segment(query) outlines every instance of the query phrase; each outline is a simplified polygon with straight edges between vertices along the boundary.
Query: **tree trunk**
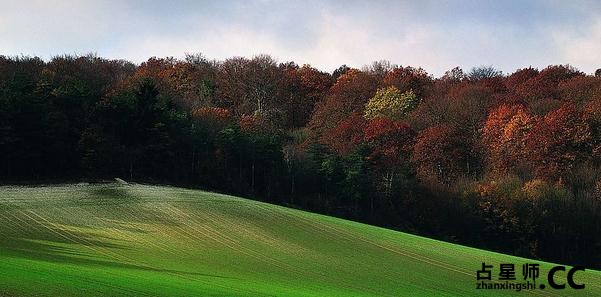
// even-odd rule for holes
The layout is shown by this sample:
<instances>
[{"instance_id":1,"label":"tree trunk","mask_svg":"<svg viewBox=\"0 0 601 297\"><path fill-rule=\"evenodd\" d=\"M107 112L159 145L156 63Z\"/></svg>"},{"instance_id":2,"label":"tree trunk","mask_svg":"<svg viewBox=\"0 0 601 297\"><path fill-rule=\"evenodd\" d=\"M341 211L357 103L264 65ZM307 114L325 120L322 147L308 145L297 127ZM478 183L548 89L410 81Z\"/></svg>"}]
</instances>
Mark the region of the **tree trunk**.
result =
<instances>
[{"instance_id":1,"label":"tree trunk","mask_svg":"<svg viewBox=\"0 0 601 297\"><path fill-rule=\"evenodd\" d=\"M133 180L133 157L130 157L129 171L130 175L130 181Z\"/></svg>"},{"instance_id":2,"label":"tree trunk","mask_svg":"<svg viewBox=\"0 0 601 297\"><path fill-rule=\"evenodd\" d=\"M290 202L292 204L294 204L295 186L295 178L293 174L291 174L291 185Z\"/></svg>"},{"instance_id":3,"label":"tree trunk","mask_svg":"<svg viewBox=\"0 0 601 297\"><path fill-rule=\"evenodd\" d=\"M190 182L192 182L195 175L195 149L192 149L191 170L190 176L189 178Z\"/></svg>"},{"instance_id":4,"label":"tree trunk","mask_svg":"<svg viewBox=\"0 0 601 297\"><path fill-rule=\"evenodd\" d=\"M251 166L251 187L254 197L255 191L255 159L253 158Z\"/></svg>"}]
</instances>

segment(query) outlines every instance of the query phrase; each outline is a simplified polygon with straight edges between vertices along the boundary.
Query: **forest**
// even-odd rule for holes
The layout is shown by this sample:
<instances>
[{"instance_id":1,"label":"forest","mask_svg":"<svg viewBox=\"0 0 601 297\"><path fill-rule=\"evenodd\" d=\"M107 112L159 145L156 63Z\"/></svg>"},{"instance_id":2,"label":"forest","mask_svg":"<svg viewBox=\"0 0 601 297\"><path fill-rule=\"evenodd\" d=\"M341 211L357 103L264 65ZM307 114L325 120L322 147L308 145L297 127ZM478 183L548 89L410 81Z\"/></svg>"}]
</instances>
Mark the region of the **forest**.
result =
<instances>
[{"instance_id":1,"label":"forest","mask_svg":"<svg viewBox=\"0 0 601 297\"><path fill-rule=\"evenodd\" d=\"M343 65L331 73L291 62L281 63L267 55L210 60L199 54L187 55L184 59L152 57L139 65L127 61L107 59L92 54L83 56L58 56L46 61L36 57L0 57L0 183L7 184L111 180L116 177L140 183L167 184L210 190L327 214L448 241L521 256L601 269L601 69L589 76L568 65L552 65L542 69L524 68L507 75L487 65L465 71L458 67L437 78L418 67L400 66L381 60L357 70Z\"/></svg>"}]
</instances>

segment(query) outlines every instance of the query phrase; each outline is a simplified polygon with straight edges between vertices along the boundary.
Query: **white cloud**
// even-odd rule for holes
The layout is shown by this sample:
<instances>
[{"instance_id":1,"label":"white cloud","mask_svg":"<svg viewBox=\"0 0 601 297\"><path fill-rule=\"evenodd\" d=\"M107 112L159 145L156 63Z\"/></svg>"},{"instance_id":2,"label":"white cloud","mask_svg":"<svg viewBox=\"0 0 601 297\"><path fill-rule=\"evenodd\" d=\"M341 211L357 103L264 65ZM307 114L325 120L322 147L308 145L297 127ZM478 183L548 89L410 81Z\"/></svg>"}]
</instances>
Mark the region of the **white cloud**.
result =
<instances>
[{"instance_id":1,"label":"white cloud","mask_svg":"<svg viewBox=\"0 0 601 297\"><path fill-rule=\"evenodd\" d=\"M583 32L576 33L572 30L559 29L554 32L553 33L554 40L561 53L561 58L564 63L568 63L588 73L593 73L596 69L601 68L601 19L597 17L597 21L583 28Z\"/></svg>"}]
</instances>

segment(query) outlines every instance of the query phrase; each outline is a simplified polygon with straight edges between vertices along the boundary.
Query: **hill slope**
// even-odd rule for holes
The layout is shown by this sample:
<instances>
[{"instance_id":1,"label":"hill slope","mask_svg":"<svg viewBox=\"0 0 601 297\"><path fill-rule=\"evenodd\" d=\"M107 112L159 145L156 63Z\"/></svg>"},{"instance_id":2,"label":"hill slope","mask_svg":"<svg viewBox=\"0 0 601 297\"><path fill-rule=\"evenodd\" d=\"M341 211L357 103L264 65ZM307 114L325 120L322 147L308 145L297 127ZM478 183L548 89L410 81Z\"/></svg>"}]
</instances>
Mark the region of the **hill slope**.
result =
<instances>
[{"instance_id":1,"label":"hill slope","mask_svg":"<svg viewBox=\"0 0 601 297\"><path fill-rule=\"evenodd\" d=\"M0 187L0 296L117 296L124 295L147 296L406 296L429 295L446 296L483 294L505 296L509 293L532 295L601 295L601 273L596 271L578 272L578 281L587 284L586 290L540 291L515 292L504 290L475 291L475 274L483 261L495 265L496 272L500 263L516 263L516 276L521 277L521 264L528 262L542 263L540 283L546 284L546 273L552 264L523 259L442 242L334 218L219 194L169 187L109 184L105 185L73 185L42 187Z\"/></svg>"}]
</instances>

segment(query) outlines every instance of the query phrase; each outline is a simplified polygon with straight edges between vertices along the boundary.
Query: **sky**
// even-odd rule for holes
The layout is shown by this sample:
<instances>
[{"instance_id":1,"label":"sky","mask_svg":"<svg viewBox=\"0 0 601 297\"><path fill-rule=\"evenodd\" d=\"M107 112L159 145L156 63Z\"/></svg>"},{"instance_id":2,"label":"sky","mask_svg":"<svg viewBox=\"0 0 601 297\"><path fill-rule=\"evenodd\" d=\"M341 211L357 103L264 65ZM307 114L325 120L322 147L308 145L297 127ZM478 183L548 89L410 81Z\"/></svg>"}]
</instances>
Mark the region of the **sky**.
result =
<instances>
[{"instance_id":1,"label":"sky","mask_svg":"<svg viewBox=\"0 0 601 297\"><path fill-rule=\"evenodd\" d=\"M420 67L437 77L455 66L468 70L476 66L492 66L507 73L529 66L541 69L551 64L569 64L589 74L601 67L601 1L570 0L562 1L509 0L499 1L454 1L436 0L404 1L366 0L314 1L310 0L284 1L259 0L237 1L172 1L28 0L14 1L0 0L0 55L11 56L19 55L38 56L46 60L56 55L94 53L102 57L129 60L138 64L153 56L182 58L187 53L201 53L207 58L220 60L235 56L251 57L258 54L268 54L281 62L294 61L298 64L309 64L321 70L330 72L343 64L357 68L378 60L387 60L397 65Z\"/></svg>"}]
</instances>

